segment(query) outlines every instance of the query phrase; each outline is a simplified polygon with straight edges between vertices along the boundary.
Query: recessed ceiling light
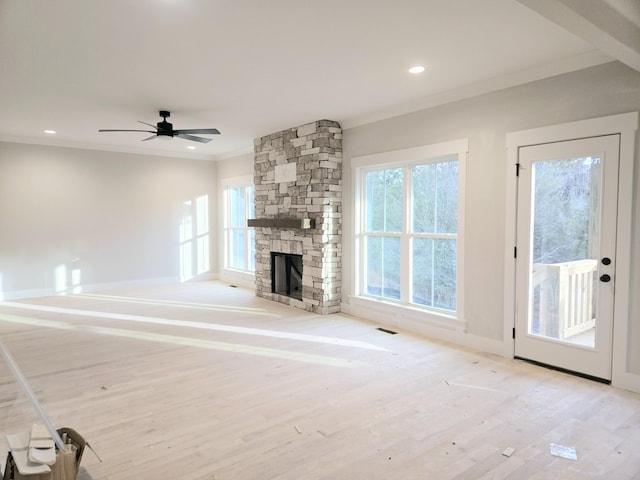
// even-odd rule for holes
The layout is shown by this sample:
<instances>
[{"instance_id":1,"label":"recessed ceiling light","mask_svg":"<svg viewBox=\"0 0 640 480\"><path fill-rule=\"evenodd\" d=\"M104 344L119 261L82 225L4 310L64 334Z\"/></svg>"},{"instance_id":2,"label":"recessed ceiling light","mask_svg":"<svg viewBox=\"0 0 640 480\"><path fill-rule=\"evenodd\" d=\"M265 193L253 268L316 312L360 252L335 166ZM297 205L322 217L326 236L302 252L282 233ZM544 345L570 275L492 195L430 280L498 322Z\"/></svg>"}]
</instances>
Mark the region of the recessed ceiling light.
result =
<instances>
[{"instance_id":1,"label":"recessed ceiling light","mask_svg":"<svg viewBox=\"0 0 640 480\"><path fill-rule=\"evenodd\" d=\"M55 130L54 130L53 130L48 129L44 130L44 133L52 135L57 133L56 132Z\"/></svg>"},{"instance_id":2,"label":"recessed ceiling light","mask_svg":"<svg viewBox=\"0 0 640 480\"><path fill-rule=\"evenodd\" d=\"M417 65L410 68L408 69L409 73L416 74L421 73L425 71L425 67L420 65Z\"/></svg>"},{"instance_id":3,"label":"recessed ceiling light","mask_svg":"<svg viewBox=\"0 0 640 480\"><path fill-rule=\"evenodd\" d=\"M194 146L190 145L185 148L192 150L194 150L197 148Z\"/></svg>"}]
</instances>

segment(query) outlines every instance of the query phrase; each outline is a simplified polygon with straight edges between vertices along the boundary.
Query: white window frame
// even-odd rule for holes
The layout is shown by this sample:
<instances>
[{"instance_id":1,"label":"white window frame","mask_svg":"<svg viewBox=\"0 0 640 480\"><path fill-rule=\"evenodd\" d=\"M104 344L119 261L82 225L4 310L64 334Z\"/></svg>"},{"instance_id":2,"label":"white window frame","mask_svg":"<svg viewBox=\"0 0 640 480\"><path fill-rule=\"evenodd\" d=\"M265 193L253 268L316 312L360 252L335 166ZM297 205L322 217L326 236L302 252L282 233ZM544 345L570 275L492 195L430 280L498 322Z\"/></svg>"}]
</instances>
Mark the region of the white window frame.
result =
<instances>
[{"instance_id":1,"label":"white window frame","mask_svg":"<svg viewBox=\"0 0 640 480\"><path fill-rule=\"evenodd\" d=\"M228 181L224 183L223 190L223 215L224 221L223 232L224 268L231 271L255 274L255 257L252 262L251 254L252 250L250 243L250 232L255 229L252 227L231 227L231 208L229 194L229 189L236 188L245 188L246 212L246 218L250 219L250 207L253 202L250 203L249 188L254 189L255 196L255 189L252 178L242 178ZM232 239L232 231L244 230L246 243L245 248L246 255L245 262L247 269L242 269L231 266L231 253L230 246ZM250 268L253 263L254 269Z\"/></svg>"},{"instance_id":2,"label":"white window frame","mask_svg":"<svg viewBox=\"0 0 640 480\"><path fill-rule=\"evenodd\" d=\"M353 158L351 164L354 172L355 204L355 234L354 238L355 268L354 290L356 298L367 299L375 298L377 301L403 308L425 312L441 318L464 319L464 243L466 166L468 147L468 138L453 141L357 157ZM400 301L366 294L366 249L365 245L366 221L365 210L366 206L365 189L366 173L375 170L404 167L410 171L412 166L437 162L447 156L457 156L458 166L458 228L456 240L456 303L455 312L438 308L411 303L411 260L408 245L410 238L424 235L409 232L411 211L406 204L404 208L403 229L401 249L401 290ZM410 195L408 182L405 182L405 198Z\"/></svg>"}]
</instances>

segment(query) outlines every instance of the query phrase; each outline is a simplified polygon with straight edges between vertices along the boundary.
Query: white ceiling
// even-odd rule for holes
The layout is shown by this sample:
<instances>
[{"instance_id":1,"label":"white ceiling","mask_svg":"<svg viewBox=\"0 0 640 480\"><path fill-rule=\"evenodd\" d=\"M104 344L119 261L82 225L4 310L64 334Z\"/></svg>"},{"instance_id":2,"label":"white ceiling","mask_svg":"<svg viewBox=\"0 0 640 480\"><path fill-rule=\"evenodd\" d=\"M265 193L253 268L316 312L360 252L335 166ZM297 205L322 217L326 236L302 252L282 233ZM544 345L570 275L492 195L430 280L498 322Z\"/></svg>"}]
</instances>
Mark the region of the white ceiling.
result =
<instances>
[{"instance_id":1,"label":"white ceiling","mask_svg":"<svg viewBox=\"0 0 640 480\"><path fill-rule=\"evenodd\" d=\"M0 0L0 140L213 159L251 151L254 138L319 119L333 119L348 127L612 60L617 54L554 18L558 11L532 11L531 2L572 4L572 0L328 0L121 0ZM208 144L197 144L180 139L141 142L147 133L97 133L100 128L145 129L137 120L156 124L160 108L171 110L174 128L217 128L223 133ZM631 6L624 18L634 19L636 0L605 0L621 2L616 14ZM420 63L428 68L422 75L409 75L407 68ZM55 137L43 133L45 128L57 130ZM185 148L191 144L198 148L192 152Z\"/></svg>"}]
</instances>

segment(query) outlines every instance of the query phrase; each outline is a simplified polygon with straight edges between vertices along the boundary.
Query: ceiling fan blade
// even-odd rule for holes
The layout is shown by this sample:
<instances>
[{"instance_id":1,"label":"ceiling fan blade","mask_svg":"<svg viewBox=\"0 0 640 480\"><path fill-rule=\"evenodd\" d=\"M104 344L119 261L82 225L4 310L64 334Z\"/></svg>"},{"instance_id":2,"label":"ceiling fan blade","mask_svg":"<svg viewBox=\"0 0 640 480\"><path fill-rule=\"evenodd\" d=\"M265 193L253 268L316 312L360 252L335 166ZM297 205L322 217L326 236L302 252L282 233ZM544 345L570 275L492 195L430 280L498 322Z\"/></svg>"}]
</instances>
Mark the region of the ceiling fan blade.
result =
<instances>
[{"instance_id":1,"label":"ceiling fan blade","mask_svg":"<svg viewBox=\"0 0 640 480\"><path fill-rule=\"evenodd\" d=\"M158 135L155 135L155 134L151 136L143 139L142 141L145 141L150 140L156 138L157 138Z\"/></svg>"},{"instance_id":2,"label":"ceiling fan blade","mask_svg":"<svg viewBox=\"0 0 640 480\"><path fill-rule=\"evenodd\" d=\"M116 129L99 129L98 132L138 132L157 133L154 131L142 130Z\"/></svg>"},{"instance_id":3,"label":"ceiling fan blade","mask_svg":"<svg viewBox=\"0 0 640 480\"><path fill-rule=\"evenodd\" d=\"M211 128L207 129L186 129L174 130L175 133L196 134L220 134L219 130L215 128Z\"/></svg>"},{"instance_id":4,"label":"ceiling fan blade","mask_svg":"<svg viewBox=\"0 0 640 480\"><path fill-rule=\"evenodd\" d=\"M185 139L202 143L207 143L211 141L211 139L202 137L199 137L182 133L178 133L174 131L175 136Z\"/></svg>"}]
</instances>

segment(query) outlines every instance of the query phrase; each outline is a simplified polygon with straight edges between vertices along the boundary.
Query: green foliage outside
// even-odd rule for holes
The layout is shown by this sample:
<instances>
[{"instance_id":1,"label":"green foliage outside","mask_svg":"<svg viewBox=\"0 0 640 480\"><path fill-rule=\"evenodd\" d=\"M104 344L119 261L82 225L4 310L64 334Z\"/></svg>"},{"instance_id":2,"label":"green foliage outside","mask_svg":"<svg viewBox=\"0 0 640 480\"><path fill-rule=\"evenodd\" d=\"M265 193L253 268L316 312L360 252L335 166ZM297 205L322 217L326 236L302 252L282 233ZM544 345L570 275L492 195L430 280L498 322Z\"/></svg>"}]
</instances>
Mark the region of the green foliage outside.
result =
<instances>
[{"instance_id":1,"label":"green foliage outside","mask_svg":"<svg viewBox=\"0 0 640 480\"><path fill-rule=\"evenodd\" d=\"M534 163L532 169L533 194L532 203L533 230L532 235L532 255L533 271L545 272L544 265L570 262L597 257L599 247L601 179L601 159L593 157L578 158L538 162ZM541 282L533 285L532 298L532 316L530 326L531 333L541 333L541 316L545 313L546 322L544 328L544 335L559 338L560 333L559 316L559 296L547 293L542 302L542 290L559 293L558 277L554 275L544 275ZM596 296L593 296L594 306L594 312Z\"/></svg>"},{"instance_id":2,"label":"green foliage outside","mask_svg":"<svg viewBox=\"0 0 640 480\"><path fill-rule=\"evenodd\" d=\"M400 299L401 276L409 273L400 271L401 237L403 233L410 235L412 270L413 303L455 311L456 297L456 252L458 180L458 161L443 161L406 168L398 168L374 171L366 174L367 283L367 293L393 299ZM407 227L408 233L403 230L404 211L409 208L411 226ZM405 200L405 181L410 182L411 198ZM437 238L443 234L451 234L452 238Z\"/></svg>"},{"instance_id":3,"label":"green foliage outside","mask_svg":"<svg viewBox=\"0 0 640 480\"><path fill-rule=\"evenodd\" d=\"M540 162L534 164L533 247L533 263L549 264L595 258L598 250L600 189L601 159L592 157Z\"/></svg>"}]
</instances>

